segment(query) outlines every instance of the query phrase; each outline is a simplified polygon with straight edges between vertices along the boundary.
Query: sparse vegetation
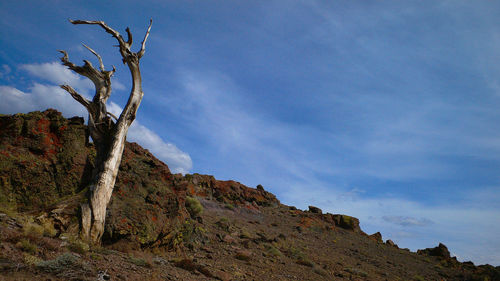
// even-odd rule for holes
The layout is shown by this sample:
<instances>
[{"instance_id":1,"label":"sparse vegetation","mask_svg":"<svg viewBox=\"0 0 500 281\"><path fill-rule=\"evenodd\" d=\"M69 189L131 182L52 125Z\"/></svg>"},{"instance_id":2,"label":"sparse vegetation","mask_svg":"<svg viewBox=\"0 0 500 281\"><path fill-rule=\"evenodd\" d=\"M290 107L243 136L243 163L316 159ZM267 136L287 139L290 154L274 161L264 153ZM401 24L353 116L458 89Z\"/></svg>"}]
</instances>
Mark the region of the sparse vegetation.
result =
<instances>
[{"instance_id":1,"label":"sparse vegetation","mask_svg":"<svg viewBox=\"0 0 500 281\"><path fill-rule=\"evenodd\" d=\"M250 233L245 229L242 229L240 233L239 237L243 239L250 239L251 237Z\"/></svg>"},{"instance_id":2,"label":"sparse vegetation","mask_svg":"<svg viewBox=\"0 0 500 281\"><path fill-rule=\"evenodd\" d=\"M80 254L86 254L90 249L89 245L86 243L78 239L71 240L68 246L68 249L73 252Z\"/></svg>"},{"instance_id":3,"label":"sparse vegetation","mask_svg":"<svg viewBox=\"0 0 500 281\"><path fill-rule=\"evenodd\" d=\"M24 253L23 258L24 262L29 265L34 265L42 261L44 261L43 260L36 256L26 253Z\"/></svg>"},{"instance_id":4,"label":"sparse vegetation","mask_svg":"<svg viewBox=\"0 0 500 281\"><path fill-rule=\"evenodd\" d=\"M291 247L286 250L288 256L296 261L297 264L308 266L313 268L314 264L305 254L302 250L292 247Z\"/></svg>"},{"instance_id":5,"label":"sparse vegetation","mask_svg":"<svg viewBox=\"0 0 500 281\"><path fill-rule=\"evenodd\" d=\"M52 260L42 261L36 264L36 267L44 271L48 272L57 273L71 267L78 267L83 268L83 265L79 259L74 255L70 253L65 253Z\"/></svg>"},{"instance_id":6,"label":"sparse vegetation","mask_svg":"<svg viewBox=\"0 0 500 281\"><path fill-rule=\"evenodd\" d=\"M235 258L241 260L245 261L249 261L251 258L251 252L243 250L241 250L236 253Z\"/></svg>"},{"instance_id":7,"label":"sparse vegetation","mask_svg":"<svg viewBox=\"0 0 500 281\"><path fill-rule=\"evenodd\" d=\"M277 249L277 248L272 245L266 244L265 246L266 250L271 256L276 257L282 256L282 255L281 251Z\"/></svg>"},{"instance_id":8,"label":"sparse vegetation","mask_svg":"<svg viewBox=\"0 0 500 281\"><path fill-rule=\"evenodd\" d=\"M328 273L322 268L317 265L314 265L313 268L313 272L322 276L328 276Z\"/></svg>"},{"instance_id":9,"label":"sparse vegetation","mask_svg":"<svg viewBox=\"0 0 500 281\"><path fill-rule=\"evenodd\" d=\"M216 224L218 227L226 232L229 232L230 230L230 222L228 218L224 217L221 218L221 219L216 222Z\"/></svg>"},{"instance_id":10,"label":"sparse vegetation","mask_svg":"<svg viewBox=\"0 0 500 281\"><path fill-rule=\"evenodd\" d=\"M205 239L206 230L202 227L196 224L195 220L186 220L179 229L175 235L172 241L172 247L176 248L183 245L189 248L193 248L195 244Z\"/></svg>"},{"instance_id":11,"label":"sparse vegetation","mask_svg":"<svg viewBox=\"0 0 500 281\"><path fill-rule=\"evenodd\" d=\"M417 275L416 274L413 278L414 281L426 281L426 280L423 276Z\"/></svg>"},{"instance_id":12,"label":"sparse vegetation","mask_svg":"<svg viewBox=\"0 0 500 281\"><path fill-rule=\"evenodd\" d=\"M149 263L145 260L141 258L129 257L129 262L130 262L138 266L147 267L151 267L151 264Z\"/></svg>"},{"instance_id":13,"label":"sparse vegetation","mask_svg":"<svg viewBox=\"0 0 500 281\"><path fill-rule=\"evenodd\" d=\"M345 270L345 271L350 273L356 275L363 277L367 277L368 275L369 274L364 271L358 268L347 268L343 270Z\"/></svg>"},{"instance_id":14,"label":"sparse vegetation","mask_svg":"<svg viewBox=\"0 0 500 281\"><path fill-rule=\"evenodd\" d=\"M54 226L49 220L43 219L41 220L40 224L35 222L33 218L31 217L25 217L22 221L24 233L27 235L41 236L52 237L56 236L57 232L57 231L54 227Z\"/></svg>"},{"instance_id":15,"label":"sparse vegetation","mask_svg":"<svg viewBox=\"0 0 500 281\"><path fill-rule=\"evenodd\" d=\"M29 241L28 239L24 238L23 237L16 245L16 246L26 252L31 253L29 254L34 254L38 251L38 247L34 244Z\"/></svg>"},{"instance_id":16,"label":"sparse vegetation","mask_svg":"<svg viewBox=\"0 0 500 281\"><path fill-rule=\"evenodd\" d=\"M193 218L198 217L203 211L203 207L199 201L199 200L194 197L186 196L185 206L188 211Z\"/></svg>"}]
</instances>

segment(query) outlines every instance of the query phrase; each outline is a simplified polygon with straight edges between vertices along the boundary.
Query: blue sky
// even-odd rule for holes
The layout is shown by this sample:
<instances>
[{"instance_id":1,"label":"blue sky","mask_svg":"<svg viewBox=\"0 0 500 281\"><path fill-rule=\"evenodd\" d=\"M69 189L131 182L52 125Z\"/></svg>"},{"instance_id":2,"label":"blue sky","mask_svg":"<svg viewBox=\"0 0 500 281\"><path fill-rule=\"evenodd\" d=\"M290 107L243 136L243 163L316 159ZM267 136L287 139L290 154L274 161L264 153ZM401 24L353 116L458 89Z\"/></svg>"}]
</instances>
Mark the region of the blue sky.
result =
<instances>
[{"instance_id":1,"label":"blue sky","mask_svg":"<svg viewBox=\"0 0 500 281\"><path fill-rule=\"evenodd\" d=\"M0 113L24 112L52 107L61 110L65 116L86 115L82 107L56 86L66 82L88 96L92 95L92 84L58 65L59 49L67 50L73 63L95 58L80 45L85 43L101 54L107 67L117 66L110 108L117 112L126 101L131 80L128 71L122 64L113 39L95 26L72 26L66 19L103 20L122 34L127 26L131 27L137 45L142 39L150 17L154 22L141 67L145 95L135 124L129 133L129 140L139 142L168 164L174 172L212 174L219 179L233 179L250 186L261 184L284 203L305 209L309 204L321 207L325 212L349 214L360 218L362 229L369 233L380 231L384 237L413 250L434 246L443 241L460 260L500 265L500 110L500 32L498 28L499 3L492 1L121 1L8 1L0 2Z\"/></svg>"}]
</instances>

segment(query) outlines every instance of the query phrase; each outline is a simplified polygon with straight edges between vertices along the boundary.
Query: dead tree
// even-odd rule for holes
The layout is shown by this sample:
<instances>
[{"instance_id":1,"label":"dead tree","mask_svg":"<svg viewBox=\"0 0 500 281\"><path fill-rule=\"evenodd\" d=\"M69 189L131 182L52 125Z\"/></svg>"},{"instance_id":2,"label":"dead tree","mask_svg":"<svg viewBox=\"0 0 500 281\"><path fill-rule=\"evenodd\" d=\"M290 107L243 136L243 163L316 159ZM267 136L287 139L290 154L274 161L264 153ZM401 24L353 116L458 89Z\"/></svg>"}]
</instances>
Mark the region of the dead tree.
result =
<instances>
[{"instance_id":1,"label":"dead tree","mask_svg":"<svg viewBox=\"0 0 500 281\"><path fill-rule=\"evenodd\" d=\"M59 51L64 54L60 61L71 70L90 79L95 84L95 94L92 100L88 100L68 85L61 85L72 97L86 108L89 114L88 123L89 132L94 144L96 151L95 167L92 175L93 177L88 189L88 203L81 204L81 233L82 237L93 243L100 243L104 228L106 213L106 209L111 197L122 156L128 130L134 120L143 96L139 63L145 52L145 45L149 35L152 23L151 19L139 52L131 52L131 46L133 42L131 30L127 28L127 41L116 31L101 21L69 20L73 24L81 24L98 25L117 40L123 63L127 64L132 76L132 88L126 106L118 118L106 110L106 103L111 93L111 78L115 71L115 67L109 71L105 70L101 56L88 46L84 45L90 52L96 56L99 62L99 71L89 61L84 60L84 66L78 66L69 61L68 54L64 51Z\"/></svg>"}]
</instances>

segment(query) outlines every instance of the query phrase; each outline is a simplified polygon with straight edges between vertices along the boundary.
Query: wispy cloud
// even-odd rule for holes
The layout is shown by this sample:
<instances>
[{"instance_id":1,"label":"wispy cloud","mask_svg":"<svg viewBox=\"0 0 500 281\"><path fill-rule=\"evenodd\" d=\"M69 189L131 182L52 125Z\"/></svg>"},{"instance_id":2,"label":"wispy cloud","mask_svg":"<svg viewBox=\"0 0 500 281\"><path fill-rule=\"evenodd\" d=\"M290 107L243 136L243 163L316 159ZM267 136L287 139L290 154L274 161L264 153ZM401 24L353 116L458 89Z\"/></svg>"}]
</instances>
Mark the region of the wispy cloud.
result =
<instances>
[{"instance_id":1,"label":"wispy cloud","mask_svg":"<svg viewBox=\"0 0 500 281\"><path fill-rule=\"evenodd\" d=\"M397 225L404 226L424 226L429 225L434 223L434 222L428 219L424 218L417 218L405 216L383 216L382 218L383 220Z\"/></svg>"}]
</instances>

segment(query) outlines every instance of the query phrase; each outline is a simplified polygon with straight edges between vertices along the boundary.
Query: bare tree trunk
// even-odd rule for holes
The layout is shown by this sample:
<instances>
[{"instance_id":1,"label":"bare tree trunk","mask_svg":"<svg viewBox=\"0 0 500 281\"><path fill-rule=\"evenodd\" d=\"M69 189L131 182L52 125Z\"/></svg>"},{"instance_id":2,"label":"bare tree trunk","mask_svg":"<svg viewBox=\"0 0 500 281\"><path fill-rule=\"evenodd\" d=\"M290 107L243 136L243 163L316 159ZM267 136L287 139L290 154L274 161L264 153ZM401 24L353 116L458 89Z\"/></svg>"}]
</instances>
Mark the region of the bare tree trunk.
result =
<instances>
[{"instance_id":1,"label":"bare tree trunk","mask_svg":"<svg viewBox=\"0 0 500 281\"><path fill-rule=\"evenodd\" d=\"M145 51L145 44L150 32L152 21L151 21L139 51L135 53L130 50L132 43L132 35L128 27L126 31L129 39L125 41L121 35L101 21L95 21L69 20L74 24L83 24L98 25L117 39L123 62L127 64L131 73L133 84L127 104L118 118L106 111L106 102L111 93L111 76L115 73L115 68L109 72L105 70L101 57L88 46L83 45L98 58L100 65L100 70L95 69L89 61L85 60L84 66L77 66L69 61L66 51L61 51L64 55L61 59L63 64L75 72L88 78L94 83L96 90L95 95L92 101L87 100L68 85L60 85L76 100L84 106L89 111L89 128L97 153L93 178L89 187L89 194L88 203L82 204L81 209L81 234L83 238L93 243L99 243L104 231L106 209L111 197L122 156L128 130L135 118L137 110L143 97L139 62ZM115 118L116 124L111 118Z\"/></svg>"}]
</instances>

